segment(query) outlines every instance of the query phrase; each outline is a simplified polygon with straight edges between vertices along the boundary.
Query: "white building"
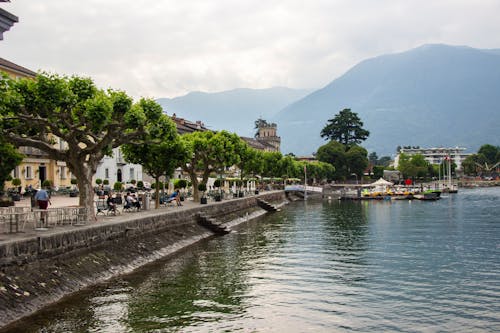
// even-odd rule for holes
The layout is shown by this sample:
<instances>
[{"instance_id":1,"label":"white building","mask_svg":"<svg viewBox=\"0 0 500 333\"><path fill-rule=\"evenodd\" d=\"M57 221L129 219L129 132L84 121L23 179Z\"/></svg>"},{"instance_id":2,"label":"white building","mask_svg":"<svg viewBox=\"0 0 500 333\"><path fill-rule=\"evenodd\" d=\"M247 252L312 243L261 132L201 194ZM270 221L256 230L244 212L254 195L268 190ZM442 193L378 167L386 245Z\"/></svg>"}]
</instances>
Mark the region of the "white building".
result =
<instances>
[{"instance_id":1,"label":"white building","mask_svg":"<svg viewBox=\"0 0 500 333\"><path fill-rule=\"evenodd\" d=\"M469 156L473 154L463 152L467 149L461 147L449 148L444 148L401 148L395 159L394 164L395 169L398 167L400 154L403 153L407 155L413 155L420 154L424 156L425 160L431 164L441 164L446 157L450 157L452 162L456 164L458 170L462 170L462 162Z\"/></svg>"},{"instance_id":2,"label":"white building","mask_svg":"<svg viewBox=\"0 0 500 333\"><path fill-rule=\"evenodd\" d=\"M123 183L130 183L132 179L138 181L143 180L143 173L142 166L138 164L131 164L126 162L123 157L121 150L118 148L113 148L113 156L107 156L102 159L99 163L96 173L94 176L93 182L95 185L95 179L99 178L103 180L107 179L109 181L109 185L112 186L116 181Z\"/></svg>"}]
</instances>

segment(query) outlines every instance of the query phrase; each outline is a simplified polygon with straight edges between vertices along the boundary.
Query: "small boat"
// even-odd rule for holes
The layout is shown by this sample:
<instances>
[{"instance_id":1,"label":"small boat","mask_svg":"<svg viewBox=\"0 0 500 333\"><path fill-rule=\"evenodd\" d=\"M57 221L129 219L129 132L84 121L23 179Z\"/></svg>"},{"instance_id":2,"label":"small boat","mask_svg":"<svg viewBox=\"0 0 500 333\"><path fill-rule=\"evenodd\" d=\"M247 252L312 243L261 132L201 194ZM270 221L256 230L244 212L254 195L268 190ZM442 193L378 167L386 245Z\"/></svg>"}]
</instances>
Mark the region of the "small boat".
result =
<instances>
[{"instance_id":1,"label":"small boat","mask_svg":"<svg viewBox=\"0 0 500 333\"><path fill-rule=\"evenodd\" d=\"M440 191L439 194L433 191L427 191L420 194L416 194L415 193L414 198L418 200L431 201L435 201L440 199Z\"/></svg>"}]
</instances>

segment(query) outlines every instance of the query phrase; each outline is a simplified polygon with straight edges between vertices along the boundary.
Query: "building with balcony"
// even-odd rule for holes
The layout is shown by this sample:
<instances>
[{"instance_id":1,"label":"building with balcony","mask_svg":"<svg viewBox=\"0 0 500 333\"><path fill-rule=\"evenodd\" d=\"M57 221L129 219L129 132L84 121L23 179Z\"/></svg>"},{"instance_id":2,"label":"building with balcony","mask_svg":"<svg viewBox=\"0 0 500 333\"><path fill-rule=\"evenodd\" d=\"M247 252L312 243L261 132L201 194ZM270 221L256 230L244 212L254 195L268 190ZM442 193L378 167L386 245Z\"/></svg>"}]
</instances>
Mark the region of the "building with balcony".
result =
<instances>
[{"instance_id":1,"label":"building with balcony","mask_svg":"<svg viewBox=\"0 0 500 333\"><path fill-rule=\"evenodd\" d=\"M441 164L447 157L451 158L451 161L456 164L458 170L462 170L462 162L469 156L473 154L469 153L465 153L466 148L461 147L449 148L430 148L410 147L405 148L401 148L398 153L395 159L394 164L395 169L398 167L400 155L403 153L407 155L412 155L421 154L425 159L425 160L431 164Z\"/></svg>"}]
</instances>

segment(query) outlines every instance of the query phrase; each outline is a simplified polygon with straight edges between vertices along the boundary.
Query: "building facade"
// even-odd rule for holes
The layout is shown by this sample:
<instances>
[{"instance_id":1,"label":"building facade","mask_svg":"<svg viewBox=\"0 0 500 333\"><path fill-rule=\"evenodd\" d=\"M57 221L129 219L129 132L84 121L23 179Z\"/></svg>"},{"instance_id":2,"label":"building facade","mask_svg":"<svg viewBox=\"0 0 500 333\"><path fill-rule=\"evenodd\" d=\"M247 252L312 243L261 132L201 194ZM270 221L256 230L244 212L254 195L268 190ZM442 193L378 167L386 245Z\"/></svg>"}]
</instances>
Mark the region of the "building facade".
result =
<instances>
[{"instance_id":1,"label":"building facade","mask_svg":"<svg viewBox=\"0 0 500 333\"><path fill-rule=\"evenodd\" d=\"M116 182L120 182L124 184L131 183L132 180L139 181L143 181L143 169L141 165L137 164L127 163L124 159L120 148L114 148L112 156L105 156L99 163L96 172L93 178L94 185L96 179L107 180L112 188Z\"/></svg>"},{"instance_id":2,"label":"building facade","mask_svg":"<svg viewBox=\"0 0 500 333\"><path fill-rule=\"evenodd\" d=\"M401 154L412 155L420 154L424 156L425 160L431 164L441 164L447 157L451 158L451 161L456 164L458 170L462 170L462 162L469 156L473 154L469 153L465 153L466 148L461 147L449 148L420 148L415 147L411 148L401 148L396 157L394 163L394 167L397 168L399 164L399 159Z\"/></svg>"},{"instance_id":3,"label":"building facade","mask_svg":"<svg viewBox=\"0 0 500 333\"><path fill-rule=\"evenodd\" d=\"M21 182L21 188L23 189L30 186L34 188L40 188L45 180L49 180L54 187L70 186L72 176L65 162L57 161L50 159L46 153L36 148L23 146L18 148L25 157L19 166L18 166L10 173L13 179L18 178ZM34 78L36 73L24 67L18 65L0 57L0 71L13 78ZM60 149L64 149L65 143L55 137L55 146L59 146ZM5 182L5 188L10 188L14 187L11 182Z\"/></svg>"},{"instance_id":4,"label":"building facade","mask_svg":"<svg viewBox=\"0 0 500 333\"><path fill-rule=\"evenodd\" d=\"M274 123L269 123L262 119L260 119L256 122L257 126L257 132L254 138L241 137L249 146L255 149L272 152L280 152L281 138L277 134L277 125Z\"/></svg>"}]
</instances>

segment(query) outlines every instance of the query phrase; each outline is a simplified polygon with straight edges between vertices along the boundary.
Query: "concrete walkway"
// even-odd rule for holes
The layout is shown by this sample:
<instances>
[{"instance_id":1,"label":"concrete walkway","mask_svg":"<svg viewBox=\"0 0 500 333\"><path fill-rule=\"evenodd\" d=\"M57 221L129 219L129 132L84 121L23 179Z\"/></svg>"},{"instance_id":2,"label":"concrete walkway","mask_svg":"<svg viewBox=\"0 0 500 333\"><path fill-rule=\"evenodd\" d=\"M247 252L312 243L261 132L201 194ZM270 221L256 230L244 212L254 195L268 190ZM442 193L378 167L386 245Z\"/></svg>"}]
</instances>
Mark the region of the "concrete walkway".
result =
<instances>
[{"instance_id":1,"label":"concrete walkway","mask_svg":"<svg viewBox=\"0 0 500 333\"><path fill-rule=\"evenodd\" d=\"M8 233L8 225L0 226L0 244L25 239L41 236L45 236L73 230L103 223L117 223L132 220L138 217L145 217L172 212L189 209L201 206L202 205L191 200L182 201L182 206L171 205L167 206L161 205L159 209L154 208L155 204L152 200L151 207L149 210L144 210L128 212L123 212L123 206L118 206L118 210L121 214L113 215L105 215L99 214L96 220L89 221L83 226L65 225L49 226L48 230L41 231L35 230L35 226L33 222L28 222L22 231L17 233ZM78 198L66 196L52 196L50 208L67 207L74 206L78 206L79 200ZM30 207L30 198L23 198L19 201L14 203L16 207ZM220 203L208 200L208 206ZM233 199L228 199L221 202L226 202Z\"/></svg>"}]
</instances>

